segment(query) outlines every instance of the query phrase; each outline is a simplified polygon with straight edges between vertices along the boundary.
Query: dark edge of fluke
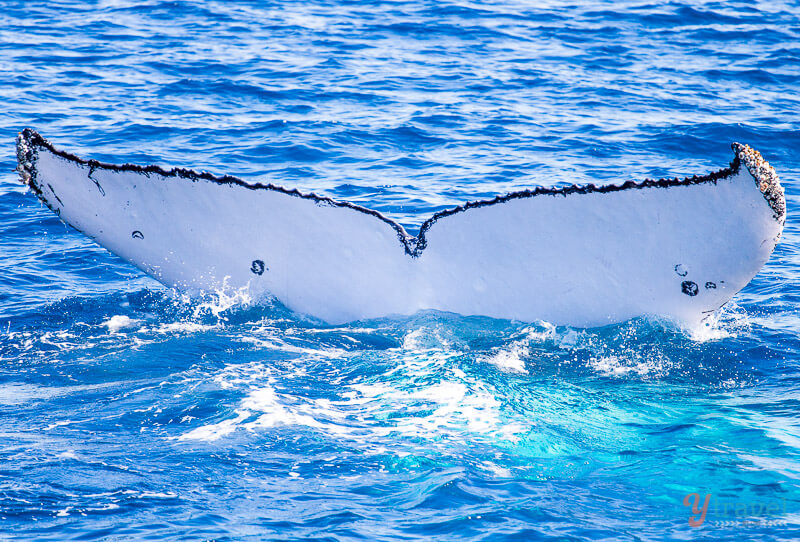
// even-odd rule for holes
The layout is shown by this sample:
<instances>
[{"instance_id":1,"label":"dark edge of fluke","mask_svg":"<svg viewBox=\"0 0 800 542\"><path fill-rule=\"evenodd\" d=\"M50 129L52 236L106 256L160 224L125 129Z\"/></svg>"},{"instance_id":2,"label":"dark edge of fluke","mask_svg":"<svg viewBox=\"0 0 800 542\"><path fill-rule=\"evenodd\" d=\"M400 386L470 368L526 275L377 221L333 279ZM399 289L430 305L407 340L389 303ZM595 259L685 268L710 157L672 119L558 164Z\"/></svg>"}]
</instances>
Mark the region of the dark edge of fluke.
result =
<instances>
[{"instance_id":1,"label":"dark edge of fluke","mask_svg":"<svg viewBox=\"0 0 800 542\"><path fill-rule=\"evenodd\" d=\"M503 195L487 200L468 202L453 208L438 212L423 222L416 237L408 234L403 226L379 212L356 204L310 193L303 193L296 189L289 189L270 183L249 183L230 175L218 176L208 172L198 172L183 168L173 168L168 170L156 165L141 166L133 164L118 165L83 159L70 153L56 148L36 131L26 127L17 138L18 171L22 180L48 208L60 215L49 203L38 186L35 164L38 156L38 148L44 148L56 155L73 162L90 168L90 172L99 169L115 171L129 171L148 175L153 173L166 177L178 177L194 181L205 180L220 184L240 186L252 190L269 190L316 201L320 204L347 208L373 216L392 227L409 256L418 257L427 246L426 233L440 219L464 211L514 200L546 195L553 196L567 196L573 194L609 193L634 189L679 187L718 181L737 174L743 161L774 213L774 218L783 224L786 212L784 191L774 170L761 156L759 152L744 144L732 143L731 147L735 155L729 167L701 176L639 181L627 181L619 185L611 184L598 186L592 183L585 185L574 185L558 188L537 187Z\"/></svg>"}]
</instances>

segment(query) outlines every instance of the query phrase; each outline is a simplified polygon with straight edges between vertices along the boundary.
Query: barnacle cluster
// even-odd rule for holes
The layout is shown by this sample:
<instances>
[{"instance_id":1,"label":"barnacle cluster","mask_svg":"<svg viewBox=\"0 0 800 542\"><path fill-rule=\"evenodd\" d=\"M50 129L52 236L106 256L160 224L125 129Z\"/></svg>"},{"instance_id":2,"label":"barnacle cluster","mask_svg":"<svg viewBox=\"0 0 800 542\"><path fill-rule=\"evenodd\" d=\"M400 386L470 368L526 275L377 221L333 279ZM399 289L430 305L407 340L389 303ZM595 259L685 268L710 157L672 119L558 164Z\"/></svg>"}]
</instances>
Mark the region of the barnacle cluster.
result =
<instances>
[{"instance_id":1,"label":"barnacle cluster","mask_svg":"<svg viewBox=\"0 0 800 542\"><path fill-rule=\"evenodd\" d=\"M786 208L784 190L780 183L778 176L773 167L763 158L759 152L747 145L733 142L732 147L741 161L747 168L750 173L754 178L757 185L768 203L774 212L775 219L783 223L785 220Z\"/></svg>"},{"instance_id":2,"label":"barnacle cluster","mask_svg":"<svg viewBox=\"0 0 800 542\"><path fill-rule=\"evenodd\" d=\"M17 158L18 164L16 170L19 173L21 182L29 186L32 186L32 177L31 172L33 169L33 161L32 150L28 144L26 134L20 133L17 139Z\"/></svg>"}]
</instances>

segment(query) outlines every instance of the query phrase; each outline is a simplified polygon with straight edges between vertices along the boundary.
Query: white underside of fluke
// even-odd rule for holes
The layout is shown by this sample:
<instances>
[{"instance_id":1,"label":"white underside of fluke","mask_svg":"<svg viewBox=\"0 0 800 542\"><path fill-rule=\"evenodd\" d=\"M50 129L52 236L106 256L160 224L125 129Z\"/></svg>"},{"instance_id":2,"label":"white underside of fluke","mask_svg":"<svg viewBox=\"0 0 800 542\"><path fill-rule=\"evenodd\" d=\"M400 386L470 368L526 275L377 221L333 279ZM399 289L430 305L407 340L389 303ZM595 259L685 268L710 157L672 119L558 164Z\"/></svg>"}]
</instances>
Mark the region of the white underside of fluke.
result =
<instances>
[{"instance_id":1,"label":"white underside of fluke","mask_svg":"<svg viewBox=\"0 0 800 542\"><path fill-rule=\"evenodd\" d=\"M251 185L237 179L154 167L114 166L85 161L55 149L37 133L27 130L18 139L19 170L24 180L62 220L166 285L190 292L248 288L252 296L271 294L291 309L335 323L429 309L476 315L588 327L608 324L643 315L662 315L691 326L724 304L750 281L768 259L781 235L785 212L784 194L771 167L750 147L734 146L737 154L730 168L703 178L628 183L618 187L580 187L522 192L440 213L425 224L418 239L407 235L402 227L373 211L268 185Z\"/></svg>"}]
</instances>

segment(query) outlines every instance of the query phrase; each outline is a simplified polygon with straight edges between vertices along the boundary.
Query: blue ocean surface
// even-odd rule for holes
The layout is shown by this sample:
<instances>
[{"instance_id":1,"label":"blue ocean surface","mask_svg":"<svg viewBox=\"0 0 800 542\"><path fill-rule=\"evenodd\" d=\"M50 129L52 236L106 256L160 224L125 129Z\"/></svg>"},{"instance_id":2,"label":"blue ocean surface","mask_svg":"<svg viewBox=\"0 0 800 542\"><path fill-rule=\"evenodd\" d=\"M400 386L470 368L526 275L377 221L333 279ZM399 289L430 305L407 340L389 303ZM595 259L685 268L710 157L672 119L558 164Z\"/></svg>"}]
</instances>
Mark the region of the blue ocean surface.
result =
<instances>
[{"instance_id":1,"label":"blue ocean surface","mask_svg":"<svg viewBox=\"0 0 800 542\"><path fill-rule=\"evenodd\" d=\"M278 1L0 1L0 536L0 540L284 540L288 541L773 540L800 540L800 221L800 8L794 2L616 2ZM522 188L703 174L728 165L732 140L751 144L776 168L786 189L788 216L783 238L763 271L704 327L690 331L650 317L592 330L433 312L333 326L288 311L277 302L257 305L220 294L192 300L170 291L61 222L17 181L14 137L24 127L35 128L65 151L108 162L179 166L298 188L375 208L412 229L437 210Z\"/></svg>"}]
</instances>

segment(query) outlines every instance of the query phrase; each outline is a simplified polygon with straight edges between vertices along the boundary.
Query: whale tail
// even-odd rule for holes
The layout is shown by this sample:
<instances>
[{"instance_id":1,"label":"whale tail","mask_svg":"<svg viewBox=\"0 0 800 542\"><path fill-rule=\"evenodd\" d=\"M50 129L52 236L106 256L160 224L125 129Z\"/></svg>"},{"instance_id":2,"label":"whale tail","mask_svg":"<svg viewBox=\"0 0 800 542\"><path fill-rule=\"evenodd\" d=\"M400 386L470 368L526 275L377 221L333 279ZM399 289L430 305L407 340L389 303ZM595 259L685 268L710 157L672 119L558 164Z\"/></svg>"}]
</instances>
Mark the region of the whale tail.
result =
<instances>
[{"instance_id":1,"label":"whale tail","mask_svg":"<svg viewBox=\"0 0 800 542\"><path fill-rule=\"evenodd\" d=\"M63 221L164 284L189 292L213 291L223 287L248 288L253 296L272 294L291 309L335 323L428 309L529 321L538 320L583 327L604 325L643 315L661 315L692 325L722 306L763 267L781 236L786 212L784 193L774 169L750 146L734 143L731 166L707 175L597 186L591 185L525 190L439 212L424 222L415 238L399 224L372 209L270 184L249 183L235 177L153 166L115 165L80 158L56 148L36 132L26 129L17 138L18 169L22 181Z\"/></svg>"}]
</instances>

